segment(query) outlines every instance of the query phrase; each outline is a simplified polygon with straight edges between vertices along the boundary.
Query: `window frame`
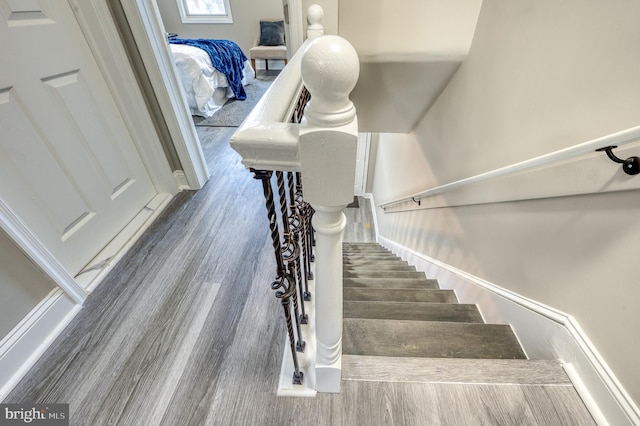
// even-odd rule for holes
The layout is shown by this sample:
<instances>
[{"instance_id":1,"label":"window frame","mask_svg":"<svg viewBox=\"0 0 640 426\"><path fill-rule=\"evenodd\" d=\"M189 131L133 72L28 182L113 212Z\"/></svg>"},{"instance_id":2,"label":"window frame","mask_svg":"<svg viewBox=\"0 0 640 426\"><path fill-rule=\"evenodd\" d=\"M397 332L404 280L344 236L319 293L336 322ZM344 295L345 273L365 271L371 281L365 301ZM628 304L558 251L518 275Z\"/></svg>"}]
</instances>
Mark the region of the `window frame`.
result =
<instances>
[{"instance_id":1,"label":"window frame","mask_svg":"<svg viewBox=\"0 0 640 426\"><path fill-rule=\"evenodd\" d=\"M217 15L213 14L190 14L188 11L187 0L176 0L180 13L181 19L184 24L194 23L199 24L203 23L226 24L232 24L233 20L229 0L222 0L226 14Z\"/></svg>"}]
</instances>

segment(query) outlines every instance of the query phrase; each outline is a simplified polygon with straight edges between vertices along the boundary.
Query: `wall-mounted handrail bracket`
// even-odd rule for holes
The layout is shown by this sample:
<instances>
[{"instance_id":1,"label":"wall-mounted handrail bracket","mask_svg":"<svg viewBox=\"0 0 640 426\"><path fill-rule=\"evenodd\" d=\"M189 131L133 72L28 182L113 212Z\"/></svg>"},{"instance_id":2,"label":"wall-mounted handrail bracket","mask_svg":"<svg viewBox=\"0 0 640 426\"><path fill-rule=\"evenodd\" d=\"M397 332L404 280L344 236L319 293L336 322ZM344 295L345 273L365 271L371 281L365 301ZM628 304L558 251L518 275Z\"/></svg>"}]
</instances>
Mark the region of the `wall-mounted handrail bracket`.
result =
<instances>
[{"instance_id":1,"label":"wall-mounted handrail bracket","mask_svg":"<svg viewBox=\"0 0 640 426\"><path fill-rule=\"evenodd\" d=\"M636 175L640 173L640 158L636 156L629 157L625 160L619 158L613 154L612 150L618 146L613 145L597 149L595 150L598 152L604 151L611 160L617 163L623 164L622 168L624 172L630 175Z\"/></svg>"}]
</instances>

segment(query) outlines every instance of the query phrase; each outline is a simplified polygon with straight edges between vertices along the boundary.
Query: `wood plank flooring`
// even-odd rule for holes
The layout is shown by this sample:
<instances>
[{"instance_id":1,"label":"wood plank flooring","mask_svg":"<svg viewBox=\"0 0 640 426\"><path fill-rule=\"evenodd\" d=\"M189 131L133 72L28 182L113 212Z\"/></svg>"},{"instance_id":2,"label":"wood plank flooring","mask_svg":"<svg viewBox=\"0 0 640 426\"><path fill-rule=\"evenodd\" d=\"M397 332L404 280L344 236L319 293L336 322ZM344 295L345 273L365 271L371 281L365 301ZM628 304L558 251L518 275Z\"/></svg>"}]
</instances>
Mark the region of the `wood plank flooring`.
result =
<instances>
[{"instance_id":1,"label":"wood plank flooring","mask_svg":"<svg viewBox=\"0 0 640 426\"><path fill-rule=\"evenodd\" d=\"M241 164L239 156L229 148L228 140L235 128L197 128L213 176L201 191L181 193L89 298L81 312L4 402L69 402L72 425L437 425L500 424L504 425L565 424L594 424L574 389L567 383L515 385L344 381L341 394L321 394L314 398L278 398L276 392L285 333L280 307L269 286L275 271L261 186ZM365 241L372 238L372 221L365 211L346 209L357 229L348 230L345 239Z\"/></svg>"}]
</instances>

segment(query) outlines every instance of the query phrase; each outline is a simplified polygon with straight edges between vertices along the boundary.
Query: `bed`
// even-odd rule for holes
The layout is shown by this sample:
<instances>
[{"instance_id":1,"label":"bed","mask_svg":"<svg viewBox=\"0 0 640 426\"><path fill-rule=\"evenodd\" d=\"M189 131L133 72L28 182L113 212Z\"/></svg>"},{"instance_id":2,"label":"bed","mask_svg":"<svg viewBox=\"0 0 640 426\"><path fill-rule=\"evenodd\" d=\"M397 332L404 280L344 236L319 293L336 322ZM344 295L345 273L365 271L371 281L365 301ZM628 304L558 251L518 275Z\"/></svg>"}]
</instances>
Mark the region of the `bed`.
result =
<instances>
[{"instance_id":1,"label":"bed","mask_svg":"<svg viewBox=\"0 0 640 426\"><path fill-rule=\"evenodd\" d=\"M245 99L244 86L252 83L255 77L254 71L250 62L235 43L225 40L186 39L171 37L169 41L172 54L177 72L182 85L191 114L204 117L210 117L217 111L231 98Z\"/></svg>"}]
</instances>

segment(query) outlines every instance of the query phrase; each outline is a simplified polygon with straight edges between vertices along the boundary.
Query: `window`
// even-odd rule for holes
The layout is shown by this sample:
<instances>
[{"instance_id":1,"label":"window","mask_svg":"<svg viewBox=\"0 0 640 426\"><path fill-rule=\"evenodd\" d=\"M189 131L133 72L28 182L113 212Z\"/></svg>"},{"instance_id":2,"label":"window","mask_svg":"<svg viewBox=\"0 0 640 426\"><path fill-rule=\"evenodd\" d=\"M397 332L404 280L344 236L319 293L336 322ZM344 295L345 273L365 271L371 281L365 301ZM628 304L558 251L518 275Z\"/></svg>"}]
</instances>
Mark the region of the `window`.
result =
<instances>
[{"instance_id":1,"label":"window","mask_svg":"<svg viewBox=\"0 0 640 426\"><path fill-rule=\"evenodd\" d=\"M229 0L177 0L178 5L183 23L233 23L230 6L229 5Z\"/></svg>"}]
</instances>

